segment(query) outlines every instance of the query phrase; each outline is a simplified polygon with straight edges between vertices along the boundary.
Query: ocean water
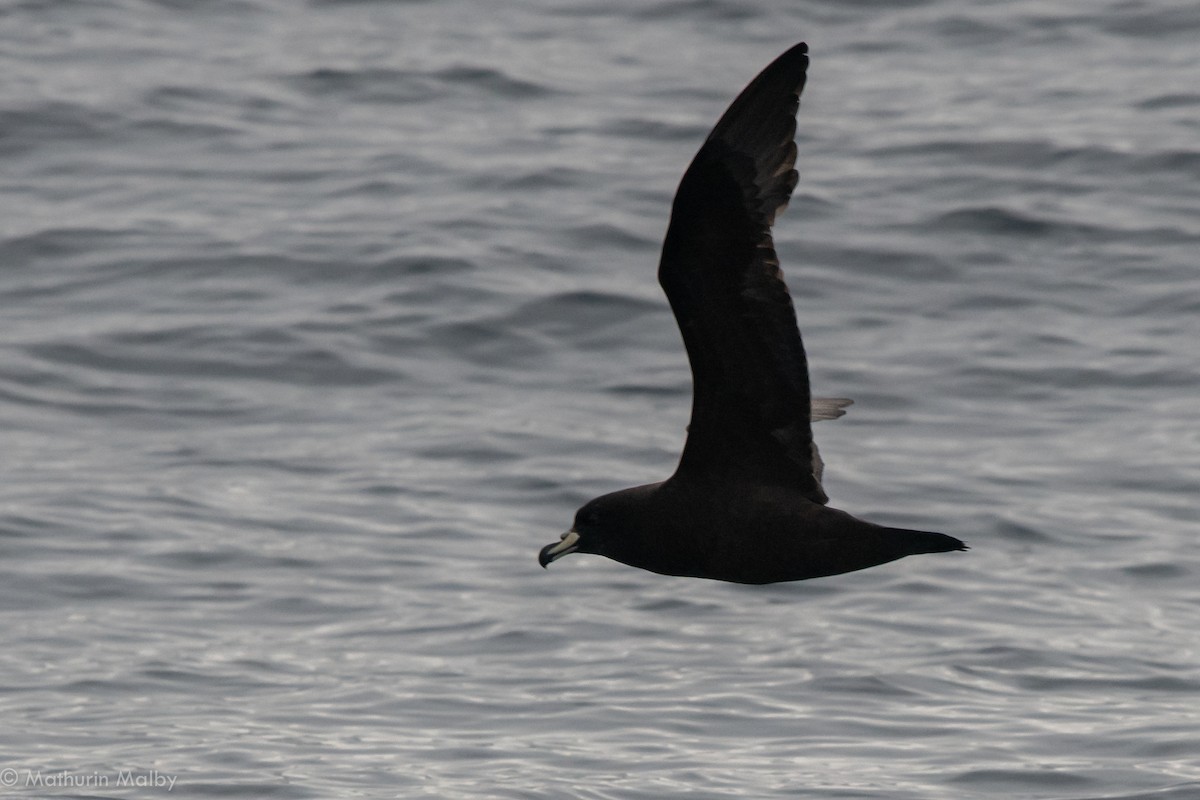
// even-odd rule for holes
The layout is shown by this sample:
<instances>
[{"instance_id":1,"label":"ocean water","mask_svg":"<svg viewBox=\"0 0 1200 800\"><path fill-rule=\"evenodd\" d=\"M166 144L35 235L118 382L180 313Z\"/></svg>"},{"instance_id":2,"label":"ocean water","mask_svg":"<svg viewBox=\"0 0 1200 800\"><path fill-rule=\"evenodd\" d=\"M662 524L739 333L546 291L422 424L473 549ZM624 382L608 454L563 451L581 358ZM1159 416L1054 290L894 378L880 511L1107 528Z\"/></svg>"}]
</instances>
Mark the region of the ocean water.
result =
<instances>
[{"instance_id":1,"label":"ocean water","mask_svg":"<svg viewBox=\"0 0 1200 800\"><path fill-rule=\"evenodd\" d=\"M859 800L1190 800L1200 797L1200 587L1200 6L1186 1L767 2L763 0L327 2L288 0L10 0L0 13L0 794L34 797L413 798L839 798ZM664 577L577 555L540 570L535 556L595 494L668 476L684 440L691 376L654 269L676 181L724 106L774 55L803 39L813 54L798 130L800 185L775 234L810 356L815 392L857 400L844 419L817 424L832 504L878 522L946 531L970 542L970 553L919 557L840 577L760 588Z\"/></svg>"}]
</instances>

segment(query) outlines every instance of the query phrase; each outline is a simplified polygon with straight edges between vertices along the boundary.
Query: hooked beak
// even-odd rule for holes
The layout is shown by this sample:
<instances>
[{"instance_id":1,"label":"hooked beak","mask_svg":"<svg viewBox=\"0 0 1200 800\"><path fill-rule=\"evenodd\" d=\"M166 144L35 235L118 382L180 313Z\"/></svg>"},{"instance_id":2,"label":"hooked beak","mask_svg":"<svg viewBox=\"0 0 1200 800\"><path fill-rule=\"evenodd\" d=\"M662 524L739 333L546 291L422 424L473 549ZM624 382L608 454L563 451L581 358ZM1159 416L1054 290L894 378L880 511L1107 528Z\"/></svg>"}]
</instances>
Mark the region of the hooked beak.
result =
<instances>
[{"instance_id":1,"label":"hooked beak","mask_svg":"<svg viewBox=\"0 0 1200 800\"><path fill-rule=\"evenodd\" d=\"M562 534L560 542L548 545L540 551L538 559L540 565L545 568L552 562L563 556L575 552L578 548L579 534L573 529Z\"/></svg>"}]
</instances>

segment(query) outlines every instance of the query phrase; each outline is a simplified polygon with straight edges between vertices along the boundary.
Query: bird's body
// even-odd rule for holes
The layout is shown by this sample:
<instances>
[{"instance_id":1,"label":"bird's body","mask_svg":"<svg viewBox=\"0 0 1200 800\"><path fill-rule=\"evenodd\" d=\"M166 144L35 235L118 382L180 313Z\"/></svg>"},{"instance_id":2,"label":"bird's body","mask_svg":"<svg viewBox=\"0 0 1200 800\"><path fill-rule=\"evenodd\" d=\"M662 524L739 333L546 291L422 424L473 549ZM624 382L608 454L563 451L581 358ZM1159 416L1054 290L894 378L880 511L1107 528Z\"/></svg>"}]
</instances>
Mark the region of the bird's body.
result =
<instances>
[{"instance_id":1,"label":"bird's body","mask_svg":"<svg viewBox=\"0 0 1200 800\"><path fill-rule=\"evenodd\" d=\"M839 416L849 400L811 399L805 352L771 237L771 226L796 185L795 116L808 62L806 45L800 43L774 61L741 93L715 127L683 177L674 202L658 275L679 325L693 372L693 406L687 441L676 472L665 482L632 488L599 497L578 510L574 527L538 555L543 566L571 552L600 554L626 564L659 573L758 584L814 578L866 568L913 554L966 549L961 541L943 534L879 526L829 507L821 484L822 464L811 434L811 421Z\"/></svg>"},{"instance_id":2,"label":"bird's body","mask_svg":"<svg viewBox=\"0 0 1200 800\"><path fill-rule=\"evenodd\" d=\"M720 481L671 480L627 489L597 498L582 509L573 528L588 545L577 552L596 552L619 562L661 574L759 584L808 579L843 573L882 564L911 554L961 549L959 541L943 534L884 527L857 519L846 512L815 503L785 487ZM620 531L616 536L605 537L599 530Z\"/></svg>"}]
</instances>

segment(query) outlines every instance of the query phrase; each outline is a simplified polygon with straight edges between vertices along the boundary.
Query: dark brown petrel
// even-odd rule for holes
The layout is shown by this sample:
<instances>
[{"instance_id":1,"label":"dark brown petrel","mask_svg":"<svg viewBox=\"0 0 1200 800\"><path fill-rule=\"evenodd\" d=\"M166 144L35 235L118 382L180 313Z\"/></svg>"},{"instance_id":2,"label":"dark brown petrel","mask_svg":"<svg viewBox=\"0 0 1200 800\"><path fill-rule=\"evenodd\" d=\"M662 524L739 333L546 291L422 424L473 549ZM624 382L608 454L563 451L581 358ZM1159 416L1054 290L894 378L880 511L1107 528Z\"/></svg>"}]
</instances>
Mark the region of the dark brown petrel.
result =
<instances>
[{"instance_id":1,"label":"dark brown petrel","mask_svg":"<svg viewBox=\"0 0 1200 800\"><path fill-rule=\"evenodd\" d=\"M811 399L806 358L794 311L772 241L771 226L797 184L795 118L809 60L804 42L775 59L739 96L716 125L684 175L676 193L658 274L683 336L693 375L693 408L685 446L676 472L664 482L627 489L593 499L577 512L573 528L538 554L542 567L569 553L592 553L657 573L757 584L807 579L859 570L915 554L965 550L964 542L945 534L880 526L831 507L821 484L822 464L810 431L812 420L838 417L849 400Z\"/></svg>"}]
</instances>

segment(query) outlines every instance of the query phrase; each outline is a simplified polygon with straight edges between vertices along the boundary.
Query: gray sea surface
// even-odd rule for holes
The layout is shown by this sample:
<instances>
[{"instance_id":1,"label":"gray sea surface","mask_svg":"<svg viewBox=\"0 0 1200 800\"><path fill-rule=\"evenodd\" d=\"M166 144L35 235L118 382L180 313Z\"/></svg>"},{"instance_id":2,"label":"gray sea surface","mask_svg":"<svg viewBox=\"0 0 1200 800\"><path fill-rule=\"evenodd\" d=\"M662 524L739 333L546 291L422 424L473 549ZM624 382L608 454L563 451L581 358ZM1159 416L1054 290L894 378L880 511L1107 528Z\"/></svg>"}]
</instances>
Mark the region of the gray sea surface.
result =
<instances>
[{"instance_id":1,"label":"gray sea surface","mask_svg":"<svg viewBox=\"0 0 1200 800\"><path fill-rule=\"evenodd\" d=\"M0 19L0 795L64 798L806 798L870 800L1196 800L1200 791L1200 5L1191 1L560 0L399 2L4 0ZM832 504L879 523L944 531L969 541L970 552L916 557L836 578L758 588L659 576L583 555L540 569L535 558L591 496L670 475L690 411L690 371L655 271L672 195L684 168L728 102L771 58L803 39L813 55L798 128L800 184L775 233L820 395L855 398L846 418L817 424Z\"/></svg>"}]
</instances>

